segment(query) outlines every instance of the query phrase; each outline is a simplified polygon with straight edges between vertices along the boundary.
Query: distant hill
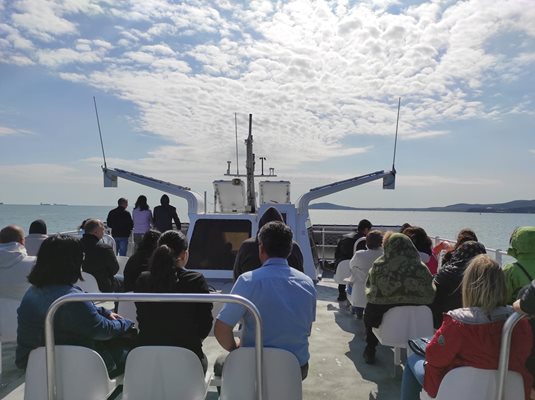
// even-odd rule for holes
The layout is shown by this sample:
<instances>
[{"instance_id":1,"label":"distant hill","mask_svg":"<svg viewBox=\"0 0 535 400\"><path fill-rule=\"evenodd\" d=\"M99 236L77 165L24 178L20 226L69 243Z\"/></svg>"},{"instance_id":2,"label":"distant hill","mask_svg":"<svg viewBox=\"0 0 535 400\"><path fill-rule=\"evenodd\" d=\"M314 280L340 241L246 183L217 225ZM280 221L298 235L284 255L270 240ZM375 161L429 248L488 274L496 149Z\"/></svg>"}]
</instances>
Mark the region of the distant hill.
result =
<instances>
[{"instance_id":1,"label":"distant hill","mask_svg":"<svg viewBox=\"0 0 535 400\"><path fill-rule=\"evenodd\" d=\"M374 210L397 211L429 211L452 212L465 212L488 213L535 213L535 200L516 200L510 202L495 204L472 204L462 203L450 205L442 207L414 208L360 208L340 205L329 203L319 203L311 204L309 208L314 209L345 210Z\"/></svg>"}]
</instances>

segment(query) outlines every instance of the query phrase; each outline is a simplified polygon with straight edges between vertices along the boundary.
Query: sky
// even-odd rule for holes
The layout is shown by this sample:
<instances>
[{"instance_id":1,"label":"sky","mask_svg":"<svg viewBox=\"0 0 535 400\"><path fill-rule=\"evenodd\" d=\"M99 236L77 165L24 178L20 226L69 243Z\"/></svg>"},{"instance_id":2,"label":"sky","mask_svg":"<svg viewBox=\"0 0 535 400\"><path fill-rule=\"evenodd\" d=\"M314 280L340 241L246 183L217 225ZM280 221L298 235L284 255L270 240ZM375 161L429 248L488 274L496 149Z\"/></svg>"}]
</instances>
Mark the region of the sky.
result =
<instances>
[{"instance_id":1,"label":"sky","mask_svg":"<svg viewBox=\"0 0 535 400\"><path fill-rule=\"evenodd\" d=\"M132 171L207 192L209 207L213 207L213 180L222 179L230 159L232 172L236 169L236 114L240 169L243 173L249 113L253 115L254 150L259 174L261 157L266 157L265 168L274 167L278 179L292 181L291 200L320 185L392 167L398 98L401 102L396 161L396 191L383 191L379 181L320 199L356 207L424 207L463 203L496 203L535 197L535 0L400 1L396 0L316 0L260 1L194 0L190 1L142 0L0 0L0 202L21 204L58 203L113 206L119 196L128 197L132 205L139 194L147 194L151 207L158 204L161 193L121 179L117 189L103 188L101 167L103 163L93 102L96 98L108 166ZM171 202L185 211L186 202L176 198Z\"/></svg>"}]
</instances>

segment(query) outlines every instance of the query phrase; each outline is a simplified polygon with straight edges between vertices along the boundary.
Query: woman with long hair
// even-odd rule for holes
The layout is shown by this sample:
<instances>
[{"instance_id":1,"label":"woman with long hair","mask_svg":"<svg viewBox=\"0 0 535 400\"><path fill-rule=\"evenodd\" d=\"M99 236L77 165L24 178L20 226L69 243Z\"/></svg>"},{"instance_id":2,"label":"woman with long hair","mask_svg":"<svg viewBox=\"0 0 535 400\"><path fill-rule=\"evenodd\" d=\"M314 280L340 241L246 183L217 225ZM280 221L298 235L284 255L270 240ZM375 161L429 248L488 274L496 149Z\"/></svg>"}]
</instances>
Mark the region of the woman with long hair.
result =
<instances>
[{"instance_id":1,"label":"woman with long hair","mask_svg":"<svg viewBox=\"0 0 535 400\"><path fill-rule=\"evenodd\" d=\"M146 196L140 195L136 201L132 214L133 224L133 237L136 250L138 246L142 239L144 234L151 229L152 223L152 213L148 205Z\"/></svg>"},{"instance_id":2,"label":"woman with long hair","mask_svg":"<svg viewBox=\"0 0 535 400\"><path fill-rule=\"evenodd\" d=\"M151 229L144 234L142 239L134 253L128 260L125 266L124 273L124 288L126 292L133 291L135 286L135 283L141 273L149 270L149 260L154 250L156 249L158 240L162 234L159 231Z\"/></svg>"},{"instance_id":3,"label":"woman with long hair","mask_svg":"<svg viewBox=\"0 0 535 400\"><path fill-rule=\"evenodd\" d=\"M441 381L450 370L463 366L492 370L497 369L498 364L503 324L512 312L512 308L506 306L506 289L504 272L496 262L486 255L482 254L472 259L465 271L462 283L463 308L452 310L444 315L442 324L426 347L425 359L415 353L409 357L403 374L401 392L401 400L418 400L422 387L432 397L436 397ZM528 321L522 320L517 325L512 334L509 369L520 373L523 377L526 400L529 399L532 378L524 365L532 349L532 334Z\"/></svg>"},{"instance_id":4,"label":"woman with long hair","mask_svg":"<svg viewBox=\"0 0 535 400\"><path fill-rule=\"evenodd\" d=\"M184 347L194 352L199 357L205 373L208 365L207 359L202 350L202 342L208 335L212 326L212 303L136 303L139 326L138 345L152 345ZM209 293L209 288L202 274L184 269L188 259L188 242L184 234L178 231L166 231L158 241L158 246L154 252L150 261L150 270L142 273L136 282L135 292L166 293Z\"/></svg>"},{"instance_id":5,"label":"woman with long hair","mask_svg":"<svg viewBox=\"0 0 535 400\"><path fill-rule=\"evenodd\" d=\"M27 291L18 310L18 323L16 357L15 363L20 368L26 368L30 351L44 345L44 322L49 306L58 298L68 294L84 292L74 284L81 278L82 251L79 241L73 237L59 234L49 237L43 242L38 253L36 264L27 278L32 285ZM123 371L128 349L123 342L112 340L123 335L135 324L102 307L97 307L91 302L75 302L66 304L58 309L55 319L55 340L57 345L77 345L91 348L97 351L104 359L110 376L116 376Z\"/></svg>"}]
</instances>

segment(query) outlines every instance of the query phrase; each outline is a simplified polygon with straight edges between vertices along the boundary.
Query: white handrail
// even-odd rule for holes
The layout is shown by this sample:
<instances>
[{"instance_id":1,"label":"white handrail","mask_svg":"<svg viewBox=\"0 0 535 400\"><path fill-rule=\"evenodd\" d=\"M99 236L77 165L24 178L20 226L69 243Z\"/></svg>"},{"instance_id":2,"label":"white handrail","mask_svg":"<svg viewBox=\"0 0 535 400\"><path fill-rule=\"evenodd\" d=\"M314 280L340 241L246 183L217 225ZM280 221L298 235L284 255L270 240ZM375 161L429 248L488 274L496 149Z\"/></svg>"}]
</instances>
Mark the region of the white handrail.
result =
<instances>
[{"instance_id":1,"label":"white handrail","mask_svg":"<svg viewBox=\"0 0 535 400\"><path fill-rule=\"evenodd\" d=\"M142 293L106 293L102 294L90 293L76 293L63 296L55 300L49 307L45 320L45 344L48 400L57 400L57 395L55 365L54 317L59 307L68 302L97 301L112 301L116 302L123 301L150 302L185 302L208 303L217 302L241 304L253 315L255 322L255 344L256 366L256 399L262 400L263 396L262 362L263 356L263 345L262 322L260 314L255 305L249 300L241 296L229 294L180 294L176 293L168 294Z\"/></svg>"},{"instance_id":2,"label":"white handrail","mask_svg":"<svg viewBox=\"0 0 535 400\"><path fill-rule=\"evenodd\" d=\"M502 335L500 351L498 371L498 383L497 400L504 400L505 380L508 370L510 349L510 344L513 330L516 325L525 315L515 312L506 320L502 329Z\"/></svg>"}]
</instances>

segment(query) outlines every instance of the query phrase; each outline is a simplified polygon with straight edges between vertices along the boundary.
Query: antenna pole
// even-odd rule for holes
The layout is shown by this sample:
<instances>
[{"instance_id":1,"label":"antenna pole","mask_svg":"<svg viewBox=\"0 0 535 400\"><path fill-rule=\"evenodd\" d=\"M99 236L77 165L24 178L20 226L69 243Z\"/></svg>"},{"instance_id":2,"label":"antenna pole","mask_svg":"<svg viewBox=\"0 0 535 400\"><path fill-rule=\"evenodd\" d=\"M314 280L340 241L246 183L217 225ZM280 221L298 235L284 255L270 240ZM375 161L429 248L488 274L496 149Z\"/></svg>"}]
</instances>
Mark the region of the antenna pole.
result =
<instances>
[{"instance_id":1,"label":"antenna pole","mask_svg":"<svg viewBox=\"0 0 535 400\"><path fill-rule=\"evenodd\" d=\"M236 174L239 175L239 162L238 145L238 141L237 122L237 113L235 113L235 133L236 151L236 165L237 171L236 169ZM230 174L230 171L229 172Z\"/></svg>"},{"instance_id":2,"label":"antenna pole","mask_svg":"<svg viewBox=\"0 0 535 400\"><path fill-rule=\"evenodd\" d=\"M395 161L397 145L398 131L399 122L400 110L401 97L399 97L398 102L397 119L396 124L395 139L394 150L393 159L392 170L395 171Z\"/></svg>"},{"instance_id":3,"label":"antenna pole","mask_svg":"<svg viewBox=\"0 0 535 400\"><path fill-rule=\"evenodd\" d=\"M107 169L106 159L105 154L102 137L101 130L98 113L96 101L95 96L93 96L94 104L98 128L100 140L103 157L104 163L104 168Z\"/></svg>"},{"instance_id":4,"label":"antenna pole","mask_svg":"<svg viewBox=\"0 0 535 400\"><path fill-rule=\"evenodd\" d=\"M255 211L255 196L254 175L255 163L253 149L252 122L252 114L249 114L249 132L247 140L246 138L247 158L246 162L247 178L247 200L249 212L254 213Z\"/></svg>"}]
</instances>

